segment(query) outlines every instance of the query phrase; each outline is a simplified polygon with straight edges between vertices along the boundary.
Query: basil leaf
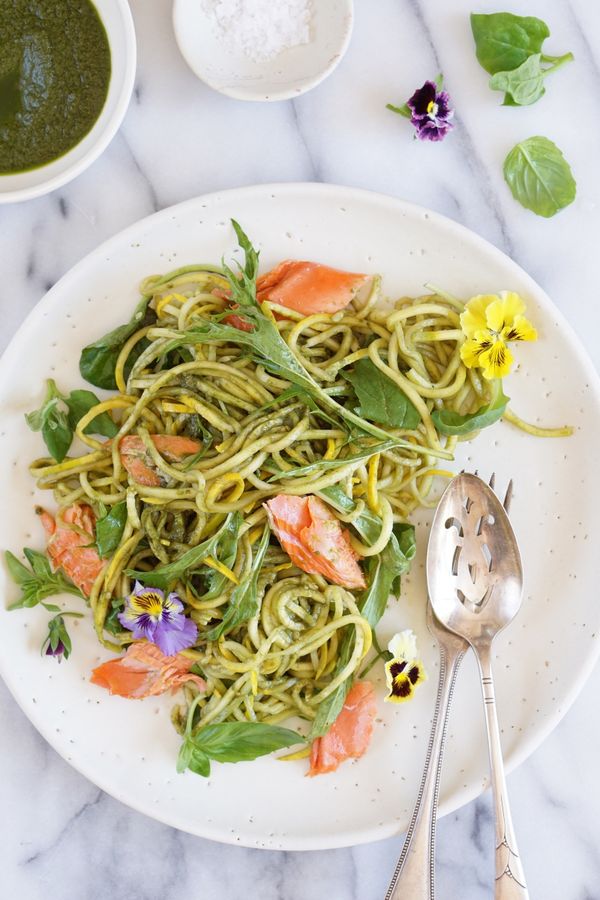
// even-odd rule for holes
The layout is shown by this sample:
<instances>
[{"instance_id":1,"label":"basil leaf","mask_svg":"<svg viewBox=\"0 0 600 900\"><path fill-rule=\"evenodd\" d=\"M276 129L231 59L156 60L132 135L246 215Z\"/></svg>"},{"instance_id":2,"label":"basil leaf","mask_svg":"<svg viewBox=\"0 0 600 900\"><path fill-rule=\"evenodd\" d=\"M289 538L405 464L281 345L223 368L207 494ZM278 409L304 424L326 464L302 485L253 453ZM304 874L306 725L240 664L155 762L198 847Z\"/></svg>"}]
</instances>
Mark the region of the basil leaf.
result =
<instances>
[{"instance_id":1,"label":"basil leaf","mask_svg":"<svg viewBox=\"0 0 600 900\"><path fill-rule=\"evenodd\" d=\"M264 557L269 544L270 532L269 526L265 526L259 545L253 558L251 572L232 592L222 620L210 630L200 635L200 639L207 641L216 641L223 635L228 633L240 624L249 620L255 616L259 609L258 580Z\"/></svg>"},{"instance_id":2,"label":"basil leaf","mask_svg":"<svg viewBox=\"0 0 600 900\"><path fill-rule=\"evenodd\" d=\"M462 415L451 410L437 409L432 412L432 420L438 432L448 435L465 435L482 429L493 424L501 418L504 413L510 398L506 397L501 389L498 396L489 403L481 407L473 413Z\"/></svg>"},{"instance_id":3,"label":"basil leaf","mask_svg":"<svg viewBox=\"0 0 600 900\"><path fill-rule=\"evenodd\" d=\"M282 727L252 722L236 722L232 723L219 723L202 726L192 735L187 737L187 741L192 744L195 750L200 751L215 761L232 763L252 760L272 752L304 741L303 737L294 731Z\"/></svg>"},{"instance_id":4,"label":"basil leaf","mask_svg":"<svg viewBox=\"0 0 600 900\"><path fill-rule=\"evenodd\" d=\"M545 39L549 36L550 32L545 22L535 17L524 17L503 12L491 14L471 14L470 21L476 48L476 56L481 66L491 75L515 69L523 63L533 54L540 53Z\"/></svg>"},{"instance_id":5,"label":"basil leaf","mask_svg":"<svg viewBox=\"0 0 600 900\"><path fill-rule=\"evenodd\" d=\"M110 508L106 514L97 520L96 527L96 547L101 558L105 558L111 555L118 547L127 521L127 504L125 500Z\"/></svg>"},{"instance_id":6,"label":"basil leaf","mask_svg":"<svg viewBox=\"0 0 600 900\"><path fill-rule=\"evenodd\" d=\"M25 567L10 551L5 551L5 559L9 573L15 582L21 589L21 595L18 600L8 606L9 610L20 608L30 608L41 604L51 611L58 611L58 607L43 602L47 597L63 593L67 593L82 597L81 591L60 571L52 572L49 562L46 556L38 551L25 548L24 553L32 569Z\"/></svg>"},{"instance_id":7,"label":"basil leaf","mask_svg":"<svg viewBox=\"0 0 600 900\"><path fill-rule=\"evenodd\" d=\"M151 297L145 296L138 304L130 321L123 325L118 327L83 349L80 358L80 373L87 381L99 387L111 390L116 389L115 368L118 357L126 341L138 330L155 322L156 318L154 311L148 309ZM126 375L143 348L140 342L130 355L125 368Z\"/></svg>"},{"instance_id":8,"label":"basil leaf","mask_svg":"<svg viewBox=\"0 0 600 900\"><path fill-rule=\"evenodd\" d=\"M26 414L25 418L30 428L34 431L40 431L50 455L59 463L63 461L72 443L73 431L69 423L67 412L64 407L65 398L61 395L53 379L48 379L45 399L39 410Z\"/></svg>"},{"instance_id":9,"label":"basil leaf","mask_svg":"<svg viewBox=\"0 0 600 900\"><path fill-rule=\"evenodd\" d=\"M124 610L125 602L123 598L119 597L112 600L110 606L110 610L104 623L104 629L114 635L122 633L124 629L118 618L118 614Z\"/></svg>"},{"instance_id":10,"label":"basil leaf","mask_svg":"<svg viewBox=\"0 0 600 900\"><path fill-rule=\"evenodd\" d=\"M569 165L558 147L548 138L541 136L533 136L516 145L508 154L504 163L504 177L515 199L524 207L543 217L551 217L574 201L576 194L576 183Z\"/></svg>"},{"instance_id":11,"label":"basil leaf","mask_svg":"<svg viewBox=\"0 0 600 900\"><path fill-rule=\"evenodd\" d=\"M537 53L531 56L515 69L494 74L490 80L489 85L490 89L506 92L514 103L521 106L534 104L545 92L544 83L544 71L541 66L541 54Z\"/></svg>"},{"instance_id":12,"label":"basil leaf","mask_svg":"<svg viewBox=\"0 0 600 900\"><path fill-rule=\"evenodd\" d=\"M146 585L158 588L165 589L198 567L206 556L213 555L223 530L229 525L233 516L238 514L230 513L220 529L207 540L185 552L181 557L171 563L158 567L152 571L132 570L126 570L127 574Z\"/></svg>"},{"instance_id":13,"label":"basil leaf","mask_svg":"<svg viewBox=\"0 0 600 900\"><path fill-rule=\"evenodd\" d=\"M71 429L74 433L78 423L88 411L101 402L93 392L85 390L73 390L65 400L68 407L68 419ZM98 416L86 426L83 433L101 435L112 439L118 432L118 427L108 413L104 412Z\"/></svg>"},{"instance_id":14,"label":"basil leaf","mask_svg":"<svg viewBox=\"0 0 600 900\"><path fill-rule=\"evenodd\" d=\"M404 392L368 358L363 358L356 363L352 371L341 373L352 385L360 402L357 414L371 421L397 428L415 429L421 420L419 413Z\"/></svg>"}]
</instances>

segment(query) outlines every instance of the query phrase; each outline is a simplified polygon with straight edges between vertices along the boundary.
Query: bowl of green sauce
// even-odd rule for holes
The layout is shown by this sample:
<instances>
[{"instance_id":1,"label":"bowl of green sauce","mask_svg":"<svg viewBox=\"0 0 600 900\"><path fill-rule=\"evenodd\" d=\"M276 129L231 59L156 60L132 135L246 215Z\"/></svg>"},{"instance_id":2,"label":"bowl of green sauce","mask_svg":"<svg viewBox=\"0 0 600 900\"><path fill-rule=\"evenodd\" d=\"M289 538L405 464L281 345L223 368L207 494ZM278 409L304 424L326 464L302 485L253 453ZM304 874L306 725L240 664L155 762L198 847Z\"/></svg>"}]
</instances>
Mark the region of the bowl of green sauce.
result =
<instances>
[{"instance_id":1,"label":"bowl of green sauce","mask_svg":"<svg viewBox=\"0 0 600 900\"><path fill-rule=\"evenodd\" d=\"M57 189L78 175L102 153L118 130L128 106L134 83L136 64L136 41L132 17L127 0L0 0L0 203L15 202L33 198Z\"/></svg>"}]
</instances>

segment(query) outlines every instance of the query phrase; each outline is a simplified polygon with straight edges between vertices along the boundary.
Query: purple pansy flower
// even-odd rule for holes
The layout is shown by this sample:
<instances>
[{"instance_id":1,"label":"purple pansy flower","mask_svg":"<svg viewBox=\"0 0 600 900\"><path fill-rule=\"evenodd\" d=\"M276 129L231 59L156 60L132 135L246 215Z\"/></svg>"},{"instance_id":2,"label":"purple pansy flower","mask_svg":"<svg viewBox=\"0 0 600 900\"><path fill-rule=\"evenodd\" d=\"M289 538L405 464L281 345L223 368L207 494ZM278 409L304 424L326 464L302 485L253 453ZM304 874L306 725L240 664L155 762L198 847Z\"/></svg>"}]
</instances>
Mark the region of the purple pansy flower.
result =
<instances>
[{"instance_id":1,"label":"purple pansy flower","mask_svg":"<svg viewBox=\"0 0 600 900\"><path fill-rule=\"evenodd\" d=\"M183 604L176 593L170 593L166 598L163 591L157 588L144 586L137 581L134 590L127 598L124 611L118 614L119 621L126 628L132 631L135 638L144 638L157 645L165 655L170 656L190 647L196 642L198 632L197 625L183 614Z\"/></svg>"},{"instance_id":2,"label":"purple pansy flower","mask_svg":"<svg viewBox=\"0 0 600 900\"><path fill-rule=\"evenodd\" d=\"M59 639L54 647L53 647L51 642L48 640L45 651L45 655L53 656L59 658L59 661L65 654L66 649L64 643Z\"/></svg>"},{"instance_id":3,"label":"purple pansy flower","mask_svg":"<svg viewBox=\"0 0 600 900\"><path fill-rule=\"evenodd\" d=\"M452 119L454 112L451 106L449 94L445 91L439 89L437 84L432 81L426 81L423 86L415 91L411 98L407 101L407 105L411 112L411 121L416 129L417 137L422 140L441 141L453 126Z\"/></svg>"}]
</instances>

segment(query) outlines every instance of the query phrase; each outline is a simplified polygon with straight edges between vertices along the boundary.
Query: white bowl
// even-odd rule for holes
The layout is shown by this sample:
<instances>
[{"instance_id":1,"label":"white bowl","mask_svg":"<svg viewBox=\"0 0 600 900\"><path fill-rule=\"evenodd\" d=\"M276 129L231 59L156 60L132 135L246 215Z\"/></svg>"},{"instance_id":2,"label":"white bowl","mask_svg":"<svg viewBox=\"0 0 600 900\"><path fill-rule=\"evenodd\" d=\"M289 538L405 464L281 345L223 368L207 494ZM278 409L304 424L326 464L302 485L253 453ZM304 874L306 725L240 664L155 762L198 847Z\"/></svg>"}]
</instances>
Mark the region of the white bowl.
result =
<instances>
[{"instance_id":1,"label":"white bowl","mask_svg":"<svg viewBox=\"0 0 600 900\"><path fill-rule=\"evenodd\" d=\"M136 40L132 16L127 0L92 0L106 29L111 53L111 77L106 102L98 119L88 134L74 147L61 157L43 166L17 174L0 174L0 204L27 200L50 192L62 186L83 172L105 150L121 124L128 106L134 83L136 67Z\"/></svg>"},{"instance_id":2,"label":"white bowl","mask_svg":"<svg viewBox=\"0 0 600 900\"><path fill-rule=\"evenodd\" d=\"M193 72L208 85L219 92L238 99L258 101L284 100L298 96L319 84L340 62L349 44L353 23L353 0L312 0L312 13L309 42L288 49L266 61L256 62L241 51L232 51L224 43L210 13L205 8L201 0L174 0L173 21L176 39L182 54Z\"/></svg>"}]
</instances>

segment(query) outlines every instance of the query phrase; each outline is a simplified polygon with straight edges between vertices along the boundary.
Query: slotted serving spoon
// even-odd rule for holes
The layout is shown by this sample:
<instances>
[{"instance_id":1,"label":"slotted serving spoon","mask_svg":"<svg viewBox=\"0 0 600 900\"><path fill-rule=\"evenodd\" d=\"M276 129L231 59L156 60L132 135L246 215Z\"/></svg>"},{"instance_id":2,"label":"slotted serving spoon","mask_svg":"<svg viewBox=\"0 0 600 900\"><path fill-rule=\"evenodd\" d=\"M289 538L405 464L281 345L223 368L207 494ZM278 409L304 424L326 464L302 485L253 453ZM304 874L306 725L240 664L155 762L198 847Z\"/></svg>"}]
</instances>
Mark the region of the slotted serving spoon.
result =
<instances>
[{"instance_id":1,"label":"slotted serving spoon","mask_svg":"<svg viewBox=\"0 0 600 900\"><path fill-rule=\"evenodd\" d=\"M427 577L431 602L436 615L443 625L470 643L478 660L486 718L495 813L496 841L496 867L495 900L528 900L525 878L518 851L509 807L500 740L491 663L492 643L497 634L513 620L521 605L523 581L522 565L516 538L502 504L488 485L475 475L463 473L452 480L442 497L432 523L427 556Z\"/></svg>"}]
</instances>

